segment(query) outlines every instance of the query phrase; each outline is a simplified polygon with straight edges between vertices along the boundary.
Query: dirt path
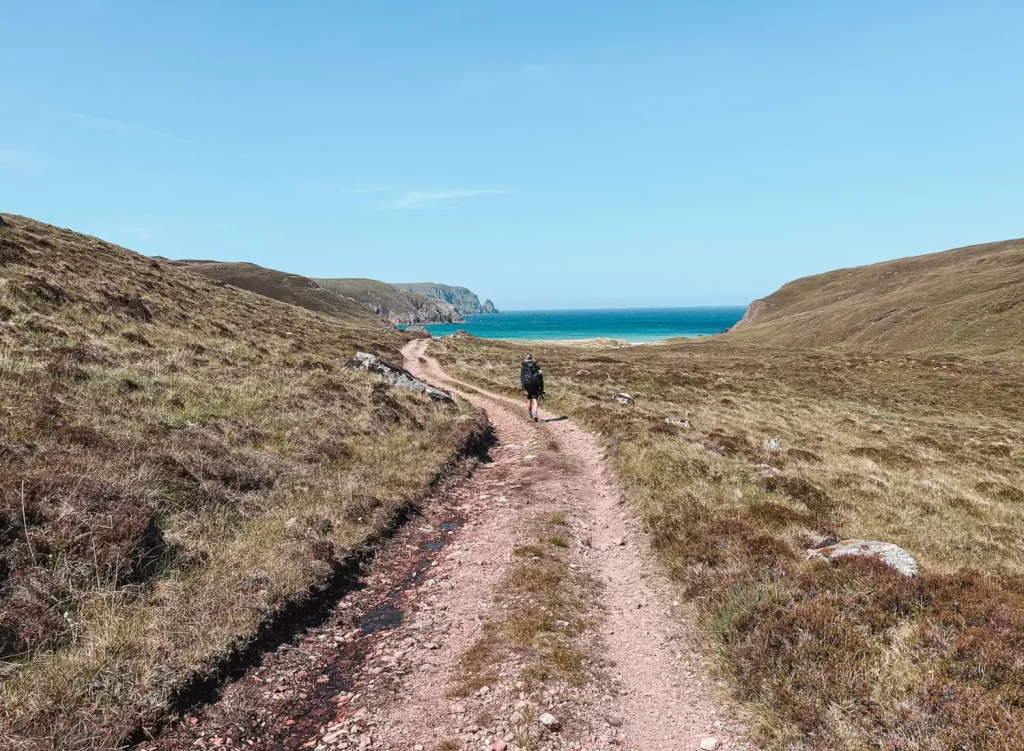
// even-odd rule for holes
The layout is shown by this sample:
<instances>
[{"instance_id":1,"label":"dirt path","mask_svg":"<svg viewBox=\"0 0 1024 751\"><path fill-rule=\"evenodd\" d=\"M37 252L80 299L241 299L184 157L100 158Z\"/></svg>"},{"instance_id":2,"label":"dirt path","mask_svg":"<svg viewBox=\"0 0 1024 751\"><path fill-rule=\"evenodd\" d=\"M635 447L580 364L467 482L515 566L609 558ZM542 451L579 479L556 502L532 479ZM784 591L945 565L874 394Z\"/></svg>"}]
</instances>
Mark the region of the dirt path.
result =
<instances>
[{"instance_id":1,"label":"dirt path","mask_svg":"<svg viewBox=\"0 0 1024 751\"><path fill-rule=\"evenodd\" d=\"M456 392L487 412L499 439L488 464L441 493L382 550L359 588L341 600L332 618L262 659L260 666L230 686L220 700L166 731L158 741L140 744L139 751L225 747L264 749L395 749L513 751L520 749L675 751L700 748L703 740L714 737L729 751L753 748L744 740L741 722L715 702L718 691L702 661L685 637L686 619L648 565L647 541L626 513L595 438L571 422L543 412L541 424L526 421L525 405L452 381L426 353L427 339L406 346L406 367L421 379ZM517 647L516 639L548 645L540 651ZM524 625L540 613L538 640Z\"/></svg>"},{"instance_id":2,"label":"dirt path","mask_svg":"<svg viewBox=\"0 0 1024 751\"><path fill-rule=\"evenodd\" d=\"M580 551L580 560L604 586L597 608L603 615L599 643L610 666L610 680L616 688L611 702L605 702L600 719L613 718L616 728L614 740L625 748L641 750L699 748L702 740L715 736L725 748L747 748L739 723L716 706L714 687L705 666L685 639L681 614L658 576L651 571L645 536L624 511L621 496L603 460L603 453L594 436L576 425L542 410L542 424L528 423L524 404L456 381L445 374L436 360L425 355L429 342L423 339L406 346L406 367L423 380L458 392L462 397L486 411L503 445L513 439L520 459L530 450L523 434L554 438L561 456L570 460L559 475L544 481L559 486L561 502L592 526L592 537ZM521 481L528 485L532 478L528 467ZM501 557L501 549L490 551L493 557Z\"/></svg>"}]
</instances>

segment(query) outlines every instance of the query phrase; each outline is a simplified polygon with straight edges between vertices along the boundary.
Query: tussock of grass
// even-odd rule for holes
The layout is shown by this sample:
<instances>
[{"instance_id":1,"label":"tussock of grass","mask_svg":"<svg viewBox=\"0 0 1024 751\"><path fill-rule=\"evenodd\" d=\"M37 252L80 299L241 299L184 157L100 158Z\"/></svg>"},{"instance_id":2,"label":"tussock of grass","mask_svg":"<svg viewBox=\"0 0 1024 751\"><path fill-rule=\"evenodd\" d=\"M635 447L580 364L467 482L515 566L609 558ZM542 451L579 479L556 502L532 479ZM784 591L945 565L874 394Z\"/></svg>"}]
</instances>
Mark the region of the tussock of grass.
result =
<instances>
[{"instance_id":1,"label":"tussock of grass","mask_svg":"<svg viewBox=\"0 0 1024 751\"><path fill-rule=\"evenodd\" d=\"M545 345L535 352L544 364L551 408L570 415L601 435L629 499L641 513L663 563L703 618L724 670L733 676L737 694L756 707L764 742L774 748L862 749L868 747L935 749L1024 747L1024 677L1019 656L1024 648L1024 548L1018 543L1024 509L1016 489L1024 487L1024 378L1017 364L952 356L914 357L873 353L805 351L715 340L612 350ZM455 376L494 391L514 394L519 352L517 346L468 338L436 340L431 349ZM833 564L807 562L804 549L832 536L880 539L903 545L918 558L923 574L909 581L877 562L849 559ZM623 390L637 398L633 406L618 405L610 397ZM668 417L690 420L690 430L665 423ZM764 440L781 437L782 451L767 450Z\"/></svg>"},{"instance_id":2,"label":"tussock of grass","mask_svg":"<svg viewBox=\"0 0 1024 751\"><path fill-rule=\"evenodd\" d=\"M486 625L482 636L461 659L459 681L452 692L452 696L464 696L495 680L496 670L514 660L519 665L522 679L532 686L557 681L573 683L581 681L585 673L586 655L580 638L589 628L587 613L596 583L586 575L568 566L569 522L563 511L539 515L532 524L528 540L513 548L513 554L523 561L511 569L506 579L498 589L501 618Z\"/></svg>"},{"instance_id":3,"label":"tussock of grass","mask_svg":"<svg viewBox=\"0 0 1024 751\"><path fill-rule=\"evenodd\" d=\"M386 524L399 508L421 494L480 424L478 418L407 393L390 393L370 374L345 371L339 365L359 348L396 360L403 337L372 318L334 319L234 289L88 237L11 216L0 237L0 747L26 749L113 749L138 722L159 719L172 693L192 671L203 672L284 603L303 597L326 582L338 560Z\"/></svg>"}]
</instances>

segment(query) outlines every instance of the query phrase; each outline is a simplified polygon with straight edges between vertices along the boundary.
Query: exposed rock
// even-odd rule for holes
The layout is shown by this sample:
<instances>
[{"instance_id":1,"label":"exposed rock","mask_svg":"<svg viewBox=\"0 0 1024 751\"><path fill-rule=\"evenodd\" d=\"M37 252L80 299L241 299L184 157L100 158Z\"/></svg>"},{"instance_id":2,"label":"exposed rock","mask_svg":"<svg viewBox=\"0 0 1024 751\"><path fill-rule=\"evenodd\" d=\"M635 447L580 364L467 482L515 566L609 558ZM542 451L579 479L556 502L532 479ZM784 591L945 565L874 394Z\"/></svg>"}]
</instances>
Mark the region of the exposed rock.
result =
<instances>
[{"instance_id":1,"label":"exposed rock","mask_svg":"<svg viewBox=\"0 0 1024 751\"><path fill-rule=\"evenodd\" d=\"M4 227L9 225L5 222L2 215L0 215L0 227ZM488 303L491 301L487 301Z\"/></svg>"},{"instance_id":2,"label":"exposed rock","mask_svg":"<svg viewBox=\"0 0 1024 751\"><path fill-rule=\"evenodd\" d=\"M411 324L405 329L407 333L425 334L426 336L430 337L431 335L428 329L422 324Z\"/></svg>"},{"instance_id":3,"label":"exposed rock","mask_svg":"<svg viewBox=\"0 0 1024 751\"><path fill-rule=\"evenodd\" d=\"M769 439L763 442L763 448L767 451L782 451L782 444L781 439L777 438Z\"/></svg>"},{"instance_id":4,"label":"exposed rock","mask_svg":"<svg viewBox=\"0 0 1024 751\"><path fill-rule=\"evenodd\" d=\"M623 392L614 395L613 399L617 402L621 404L633 404L635 400L630 394Z\"/></svg>"},{"instance_id":5,"label":"exposed rock","mask_svg":"<svg viewBox=\"0 0 1024 751\"><path fill-rule=\"evenodd\" d=\"M396 283L391 285L400 291L414 293L435 300L441 301L449 305L460 315L469 315L493 313L497 312L492 302L488 300L481 304L478 296L467 288L435 283Z\"/></svg>"},{"instance_id":6,"label":"exposed rock","mask_svg":"<svg viewBox=\"0 0 1024 751\"><path fill-rule=\"evenodd\" d=\"M701 751L716 751L721 748L721 743L716 737L706 737L701 741L700 746Z\"/></svg>"},{"instance_id":7,"label":"exposed rock","mask_svg":"<svg viewBox=\"0 0 1024 751\"><path fill-rule=\"evenodd\" d=\"M543 713L539 719L540 723L546 728L551 731L555 731L559 730L561 726L559 720L553 715L549 713Z\"/></svg>"},{"instance_id":8,"label":"exposed rock","mask_svg":"<svg viewBox=\"0 0 1024 751\"><path fill-rule=\"evenodd\" d=\"M777 306L770 302L764 299L756 299L748 307L740 321L735 324L730 330L735 331L752 325L756 323L765 316L770 314L776 310Z\"/></svg>"},{"instance_id":9,"label":"exposed rock","mask_svg":"<svg viewBox=\"0 0 1024 751\"><path fill-rule=\"evenodd\" d=\"M397 327L402 325L460 323L464 320L450 305L441 301L426 301L421 304L414 297L412 301L416 308L414 312L400 312L383 305L369 305L380 318Z\"/></svg>"},{"instance_id":10,"label":"exposed rock","mask_svg":"<svg viewBox=\"0 0 1024 751\"><path fill-rule=\"evenodd\" d=\"M674 418L665 418L665 422L670 425L686 429L690 429L692 426L690 421L682 419Z\"/></svg>"},{"instance_id":11,"label":"exposed rock","mask_svg":"<svg viewBox=\"0 0 1024 751\"><path fill-rule=\"evenodd\" d=\"M414 377L407 371L397 366L384 362L378 357L369 353L357 352L355 356L345 363L345 368L352 369L367 370L381 375L389 385L395 388L417 391L425 394L436 402L455 403L454 398L447 392L429 386Z\"/></svg>"},{"instance_id":12,"label":"exposed rock","mask_svg":"<svg viewBox=\"0 0 1024 751\"><path fill-rule=\"evenodd\" d=\"M918 566L916 561L908 551L892 543L877 541L857 539L846 539L826 547L809 550L807 555L811 558L833 559L845 556L860 556L877 558L905 576L913 577L918 575Z\"/></svg>"}]
</instances>

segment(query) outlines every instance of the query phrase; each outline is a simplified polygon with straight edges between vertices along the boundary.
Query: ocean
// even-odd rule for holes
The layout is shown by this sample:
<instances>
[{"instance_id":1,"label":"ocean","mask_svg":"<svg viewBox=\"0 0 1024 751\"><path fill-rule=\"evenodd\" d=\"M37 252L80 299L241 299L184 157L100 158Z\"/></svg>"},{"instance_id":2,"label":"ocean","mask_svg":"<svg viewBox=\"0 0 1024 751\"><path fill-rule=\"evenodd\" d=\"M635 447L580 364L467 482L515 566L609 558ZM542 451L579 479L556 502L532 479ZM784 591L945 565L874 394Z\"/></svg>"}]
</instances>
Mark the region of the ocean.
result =
<instances>
[{"instance_id":1,"label":"ocean","mask_svg":"<svg viewBox=\"0 0 1024 751\"><path fill-rule=\"evenodd\" d=\"M622 339L631 342L653 342L675 337L693 337L721 333L739 321L746 309L742 307L703 307L698 308L630 309L539 311L512 311L495 314L468 316L465 323L430 325L426 327L435 337L451 334L461 329L479 337L497 339L554 340L602 338Z\"/></svg>"}]
</instances>

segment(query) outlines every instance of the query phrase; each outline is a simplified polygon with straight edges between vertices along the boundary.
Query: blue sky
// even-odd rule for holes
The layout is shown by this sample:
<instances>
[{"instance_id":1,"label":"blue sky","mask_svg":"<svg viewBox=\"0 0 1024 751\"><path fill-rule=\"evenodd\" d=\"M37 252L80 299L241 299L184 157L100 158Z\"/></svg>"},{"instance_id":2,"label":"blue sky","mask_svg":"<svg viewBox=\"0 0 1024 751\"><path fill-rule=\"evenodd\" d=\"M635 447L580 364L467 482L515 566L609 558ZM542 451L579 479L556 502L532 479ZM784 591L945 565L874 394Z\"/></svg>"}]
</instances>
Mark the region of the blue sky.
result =
<instances>
[{"instance_id":1,"label":"blue sky","mask_svg":"<svg viewBox=\"0 0 1024 751\"><path fill-rule=\"evenodd\" d=\"M148 254L246 261L303 274L465 284L505 308L542 308L744 304L796 277L840 267L1024 235L1024 2L601 2L421 2L39 2L3 3L0 51L0 208L96 235Z\"/></svg>"}]
</instances>

